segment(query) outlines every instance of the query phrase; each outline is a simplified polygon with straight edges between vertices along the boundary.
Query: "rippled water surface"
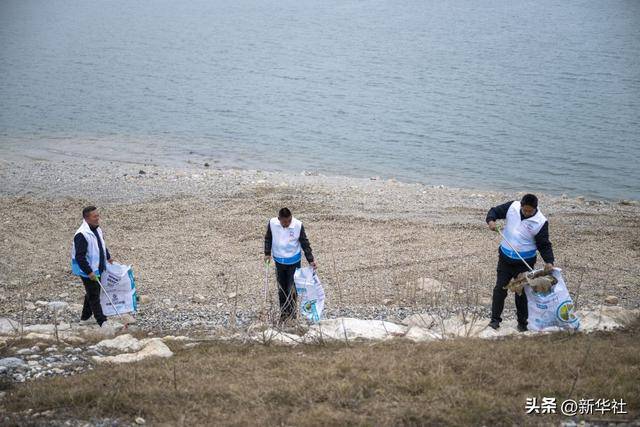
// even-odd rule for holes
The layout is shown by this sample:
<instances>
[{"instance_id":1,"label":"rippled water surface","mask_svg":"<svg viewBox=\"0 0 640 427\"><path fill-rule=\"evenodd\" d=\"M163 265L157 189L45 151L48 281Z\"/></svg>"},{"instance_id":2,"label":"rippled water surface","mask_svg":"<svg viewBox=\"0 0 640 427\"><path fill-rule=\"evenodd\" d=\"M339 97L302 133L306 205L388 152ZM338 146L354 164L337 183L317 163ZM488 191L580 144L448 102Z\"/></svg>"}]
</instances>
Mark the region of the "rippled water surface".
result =
<instances>
[{"instance_id":1,"label":"rippled water surface","mask_svg":"<svg viewBox=\"0 0 640 427\"><path fill-rule=\"evenodd\" d=\"M49 0L1 0L0 5L0 147L25 150L45 144L52 154L71 153L75 144L95 147L96 156L107 141L115 141L122 159L149 158L159 162L183 162L195 158L227 166L389 177L435 184L640 199L640 2L636 0L479 1L459 0L335 1L283 0L279 1Z\"/></svg>"}]
</instances>

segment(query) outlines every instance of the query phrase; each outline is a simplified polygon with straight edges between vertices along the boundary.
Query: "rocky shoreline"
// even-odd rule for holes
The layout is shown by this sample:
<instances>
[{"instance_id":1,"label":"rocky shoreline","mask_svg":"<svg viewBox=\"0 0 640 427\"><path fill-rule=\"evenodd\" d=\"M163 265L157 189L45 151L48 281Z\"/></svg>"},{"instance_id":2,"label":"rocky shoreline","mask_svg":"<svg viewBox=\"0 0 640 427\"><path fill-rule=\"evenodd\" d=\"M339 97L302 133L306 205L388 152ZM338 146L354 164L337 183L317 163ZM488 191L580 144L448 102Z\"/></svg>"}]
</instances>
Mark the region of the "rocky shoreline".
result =
<instances>
[{"instance_id":1,"label":"rocky shoreline","mask_svg":"<svg viewBox=\"0 0 640 427\"><path fill-rule=\"evenodd\" d=\"M265 284L275 290L275 277L272 270L265 272L262 261L262 242L266 220L286 204L305 222L327 296L325 316L398 322L414 314L428 314L448 318L464 312L487 318L494 279L498 238L486 229L483 219L489 207L519 197L522 193L483 192L385 180L327 176L312 171L299 174L237 170L220 170L202 166L175 168L139 164L86 161L77 163L0 159L0 216L0 314L26 325L60 323L73 324L78 321L84 291L78 279L69 272L70 240L79 223L81 207L93 203L102 209L102 227L115 260L132 265L142 301L135 326L143 331L164 334L217 331L228 327L247 328L256 322L264 305L275 306L275 291L266 302L259 297ZM640 207L636 201L607 201L540 194L541 206L549 220L557 260L579 309L594 310L608 301L627 310L640 308L640 267L637 262L640 238ZM504 318L513 319L513 306L508 300Z\"/></svg>"}]
</instances>

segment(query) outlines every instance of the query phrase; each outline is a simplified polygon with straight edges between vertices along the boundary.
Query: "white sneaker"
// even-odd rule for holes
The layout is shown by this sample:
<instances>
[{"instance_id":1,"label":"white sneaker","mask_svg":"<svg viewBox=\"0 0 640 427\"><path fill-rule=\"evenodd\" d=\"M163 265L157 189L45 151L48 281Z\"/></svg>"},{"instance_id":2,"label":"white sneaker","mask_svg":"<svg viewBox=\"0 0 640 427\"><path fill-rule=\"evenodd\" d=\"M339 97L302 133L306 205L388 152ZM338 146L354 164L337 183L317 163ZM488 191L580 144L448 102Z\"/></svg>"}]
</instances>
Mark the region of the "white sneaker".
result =
<instances>
[{"instance_id":1,"label":"white sneaker","mask_svg":"<svg viewBox=\"0 0 640 427\"><path fill-rule=\"evenodd\" d=\"M81 325L90 325L96 323L95 319L91 318L84 320L80 319L78 323Z\"/></svg>"}]
</instances>

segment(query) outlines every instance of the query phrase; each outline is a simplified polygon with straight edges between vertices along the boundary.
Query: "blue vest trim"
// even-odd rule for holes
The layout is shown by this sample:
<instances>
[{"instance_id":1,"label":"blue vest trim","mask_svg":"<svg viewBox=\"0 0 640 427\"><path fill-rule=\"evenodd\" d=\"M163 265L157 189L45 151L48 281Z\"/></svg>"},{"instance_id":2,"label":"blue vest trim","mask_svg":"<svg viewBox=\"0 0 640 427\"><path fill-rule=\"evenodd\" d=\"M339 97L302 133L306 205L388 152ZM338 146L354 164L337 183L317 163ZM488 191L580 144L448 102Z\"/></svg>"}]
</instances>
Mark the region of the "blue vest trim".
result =
<instances>
[{"instance_id":1,"label":"blue vest trim","mask_svg":"<svg viewBox=\"0 0 640 427\"><path fill-rule=\"evenodd\" d=\"M273 257L274 261L280 264L290 265L298 262L301 261L301 252L299 252L295 255L287 258Z\"/></svg>"},{"instance_id":2,"label":"blue vest trim","mask_svg":"<svg viewBox=\"0 0 640 427\"><path fill-rule=\"evenodd\" d=\"M73 258L71 263L72 271L73 274L82 277L87 278L90 277L81 270L79 265L75 258ZM94 273L97 277L100 275L98 270L94 271Z\"/></svg>"},{"instance_id":3,"label":"blue vest trim","mask_svg":"<svg viewBox=\"0 0 640 427\"><path fill-rule=\"evenodd\" d=\"M508 257L512 259L519 260L520 260L520 258L516 253L516 252L509 248L505 248L505 247L501 245L500 248L501 252ZM532 251L527 251L519 252L523 259L528 259L532 258L536 256L536 250L530 250Z\"/></svg>"}]
</instances>

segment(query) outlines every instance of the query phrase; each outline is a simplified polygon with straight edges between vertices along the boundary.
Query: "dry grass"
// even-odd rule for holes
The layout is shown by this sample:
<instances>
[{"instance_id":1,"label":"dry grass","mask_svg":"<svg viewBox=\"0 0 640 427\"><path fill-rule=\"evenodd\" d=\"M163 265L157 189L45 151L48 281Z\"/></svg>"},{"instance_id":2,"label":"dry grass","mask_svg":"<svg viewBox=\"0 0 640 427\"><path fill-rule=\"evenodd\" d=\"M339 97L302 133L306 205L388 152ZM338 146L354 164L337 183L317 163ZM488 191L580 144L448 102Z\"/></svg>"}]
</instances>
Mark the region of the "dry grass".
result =
<instances>
[{"instance_id":1,"label":"dry grass","mask_svg":"<svg viewBox=\"0 0 640 427\"><path fill-rule=\"evenodd\" d=\"M4 423L25 423L19 412L31 408L35 411L55 409L55 419L107 417L129 422L140 415L153 424L176 425L496 425L555 423L568 419L560 415L525 415L526 397L556 397L559 402L567 398L623 398L627 403L628 415L606 416L619 421L638 418L640 406L640 322L627 330L615 333L579 334L558 334L531 338L490 341L463 339L418 345L398 340L389 343L286 347L211 343L192 350L178 350L174 358L124 366L102 366L92 372L75 377L50 379L10 388L4 404L11 418ZM581 369L577 369L589 347L589 355ZM576 382L572 396L568 394Z\"/></svg>"}]
</instances>

